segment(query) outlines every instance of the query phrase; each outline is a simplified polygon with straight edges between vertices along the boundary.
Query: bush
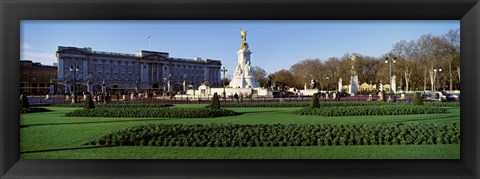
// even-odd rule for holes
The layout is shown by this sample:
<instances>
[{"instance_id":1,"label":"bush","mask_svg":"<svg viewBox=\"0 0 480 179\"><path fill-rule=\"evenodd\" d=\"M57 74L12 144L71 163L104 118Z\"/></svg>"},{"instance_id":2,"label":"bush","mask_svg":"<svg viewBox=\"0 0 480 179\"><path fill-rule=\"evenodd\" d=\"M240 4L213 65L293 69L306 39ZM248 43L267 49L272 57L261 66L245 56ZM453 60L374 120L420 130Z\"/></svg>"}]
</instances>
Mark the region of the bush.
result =
<instances>
[{"instance_id":1,"label":"bush","mask_svg":"<svg viewBox=\"0 0 480 179\"><path fill-rule=\"evenodd\" d=\"M420 92L416 92L414 95L414 100L413 104L418 105L422 105L424 104L422 96Z\"/></svg>"},{"instance_id":2,"label":"bush","mask_svg":"<svg viewBox=\"0 0 480 179\"><path fill-rule=\"evenodd\" d=\"M20 111L20 113L29 113L44 112L50 112L51 110L44 108L35 107L32 107L28 108L22 108Z\"/></svg>"},{"instance_id":3,"label":"bush","mask_svg":"<svg viewBox=\"0 0 480 179\"><path fill-rule=\"evenodd\" d=\"M221 107L226 108L247 108L251 107L260 108L264 107L265 108L289 108L296 107L294 108L303 107L311 107L311 101L310 103L304 102L291 102L287 103L240 103L242 104L237 103L221 104ZM326 102L328 103L322 103L321 107L330 107L351 106L375 106L394 105L408 105L408 103L393 103L371 102L334 102L336 103L330 102ZM210 106L207 107L210 108Z\"/></svg>"},{"instance_id":4,"label":"bush","mask_svg":"<svg viewBox=\"0 0 480 179\"><path fill-rule=\"evenodd\" d=\"M311 108L320 108L319 97L319 93L314 93L312 97L311 104Z\"/></svg>"},{"instance_id":5,"label":"bush","mask_svg":"<svg viewBox=\"0 0 480 179\"><path fill-rule=\"evenodd\" d=\"M218 93L214 93L214 94L211 101L211 106L210 104L211 109L217 110L215 109L220 109L220 103L219 98L217 94Z\"/></svg>"},{"instance_id":6,"label":"bush","mask_svg":"<svg viewBox=\"0 0 480 179\"><path fill-rule=\"evenodd\" d=\"M380 106L360 106L338 107L333 107L311 108L304 108L294 111L294 114L303 115L311 115L334 116L353 116L376 115L396 115L419 114L428 114L447 113L447 110L444 108L429 106L403 105L382 105Z\"/></svg>"},{"instance_id":7,"label":"bush","mask_svg":"<svg viewBox=\"0 0 480 179\"><path fill-rule=\"evenodd\" d=\"M340 145L344 146L361 145L394 145L403 144L407 145L420 144L459 144L460 126L459 122L450 122L448 123L423 123L425 124L412 123L363 125L301 124L277 124L273 125L261 124L250 125L230 124L201 124L193 125L171 124L149 124L125 129L108 134L95 141L90 142L89 144L111 146L137 146L141 145L160 146L229 147L258 147L281 146L325 146Z\"/></svg>"},{"instance_id":8,"label":"bush","mask_svg":"<svg viewBox=\"0 0 480 179\"><path fill-rule=\"evenodd\" d=\"M92 98L91 94L87 94L86 99L84 101L84 109L93 109L95 108Z\"/></svg>"},{"instance_id":9,"label":"bush","mask_svg":"<svg viewBox=\"0 0 480 179\"><path fill-rule=\"evenodd\" d=\"M171 104L110 104L108 105L97 105L96 108L118 108L116 109L125 108L161 108L174 106ZM53 104L49 106L60 107L82 107L85 105L80 103L75 104L69 103L65 103L67 104Z\"/></svg>"},{"instance_id":10,"label":"bush","mask_svg":"<svg viewBox=\"0 0 480 179\"><path fill-rule=\"evenodd\" d=\"M239 98L239 103L243 103L244 97L243 93L240 93Z\"/></svg>"},{"instance_id":11,"label":"bush","mask_svg":"<svg viewBox=\"0 0 480 179\"><path fill-rule=\"evenodd\" d=\"M237 113L231 110L219 109L215 110L206 108L122 108L121 110L117 108L99 108L87 110L83 109L70 112L65 114L65 116L70 117L106 117L129 118L141 118L150 117L154 118L158 117L167 118L210 118L222 116L230 116L237 115Z\"/></svg>"}]
</instances>

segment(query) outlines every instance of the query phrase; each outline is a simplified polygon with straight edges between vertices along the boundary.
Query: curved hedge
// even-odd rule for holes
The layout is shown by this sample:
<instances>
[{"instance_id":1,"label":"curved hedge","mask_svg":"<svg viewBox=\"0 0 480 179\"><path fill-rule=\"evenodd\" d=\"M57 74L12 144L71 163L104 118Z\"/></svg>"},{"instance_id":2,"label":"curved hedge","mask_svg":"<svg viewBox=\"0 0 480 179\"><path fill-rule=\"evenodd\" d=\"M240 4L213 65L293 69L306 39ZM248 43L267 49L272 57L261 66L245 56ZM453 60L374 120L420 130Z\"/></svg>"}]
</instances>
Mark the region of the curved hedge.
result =
<instances>
[{"instance_id":1,"label":"curved hedge","mask_svg":"<svg viewBox=\"0 0 480 179\"><path fill-rule=\"evenodd\" d=\"M45 108L35 107L32 107L28 108L24 108L20 109L20 113L29 113L44 112L50 112L51 110Z\"/></svg>"},{"instance_id":2,"label":"curved hedge","mask_svg":"<svg viewBox=\"0 0 480 179\"><path fill-rule=\"evenodd\" d=\"M70 117L102 117L133 118L155 117L172 118L209 118L223 116L230 116L237 115L237 113L231 110L227 110L223 109L216 110L203 108L124 108L120 109L116 108L96 108L87 110L83 109L70 112L65 114L65 116Z\"/></svg>"},{"instance_id":3,"label":"curved hedge","mask_svg":"<svg viewBox=\"0 0 480 179\"><path fill-rule=\"evenodd\" d=\"M443 107L460 107L460 103L458 102L425 102L424 105L432 106Z\"/></svg>"},{"instance_id":4,"label":"curved hedge","mask_svg":"<svg viewBox=\"0 0 480 179\"><path fill-rule=\"evenodd\" d=\"M154 108L169 107L174 106L171 104L109 104L105 105L101 104L95 104L95 107L100 108ZM69 103L71 104L53 104L49 106L58 107L83 107L84 104L83 103L79 103L73 104Z\"/></svg>"},{"instance_id":5,"label":"curved hedge","mask_svg":"<svg viewBox=\"0 0 480 179\"><path fill-rule=\"evenodd\" d=\"M297 102L294 102L290 103L236 103L222 104L221 107L232 108L242 108L255 107L274 108L278 107L279 108L302 107L310 107L312 103L303 102L305 103ZM406 105L409 103L395 103L373 102L320 102L320 107L328 107L349 106L374 106L393 105Z\"/></svg>"},{"instance_id":6,"label":"curved hedge","mask_svg":"<svg viewBox=\"0 0 480 179\"><path fill-rule=\"evenodd\" d=\"M415 123L405 124L357 125L332 125L320 124L300 125L296 124L280 125L267 125L263 124L253 125L237 125L204 124L194 125L168 124L153 124L134 127L122 130L106 135L95 141L88 143L93 145L114 146L183 146L206 147L251 147L274 146L325 146L348 145L395 145L400 144L404 145L413 144L458 144L460 140L460 126L459 122L452 122L448 123L437 123L419 124Z\"/></svg>"},{"instance_id":7,"label":"curved hedge","mask_svg":"<svg viewBox=\"0 0 480 179\"><path fill-rule=\"evenodd\" d=\"M428 114L447 113L447 110L443 108L428 106L406 105L383 105L379 106L359 106L337 107L325 107L313 109L311 108L304 108L294 111L294 114L303 115L311 115L334 116L351 116L374 115L397 115L420 114Z\"/></svg>"}]
</instances>

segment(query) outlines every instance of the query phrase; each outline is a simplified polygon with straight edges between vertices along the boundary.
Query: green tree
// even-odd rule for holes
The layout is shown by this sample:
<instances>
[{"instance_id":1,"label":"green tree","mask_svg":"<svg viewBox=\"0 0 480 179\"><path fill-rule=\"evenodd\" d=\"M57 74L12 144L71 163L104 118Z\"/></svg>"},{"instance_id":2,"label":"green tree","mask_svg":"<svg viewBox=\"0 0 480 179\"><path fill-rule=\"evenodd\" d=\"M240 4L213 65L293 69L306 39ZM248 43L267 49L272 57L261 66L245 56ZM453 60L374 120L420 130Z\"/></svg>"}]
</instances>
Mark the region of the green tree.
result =
<instances>
[{"instance_id":1,"label":"green tree","mask_svg":"<svg viewBox=\"0 0 480 179\"><path fill-rule=\"evenodd\" d=\"M416 92L414 95L414 105L421 105L425 104L423 102L422 96L420 92Z\"/></svg>"},{"instance_id":2,"label":"green tree","mask_svg":"<svg viewBox=\"0 0 480 179\"><path fill-rule=\"evenodd\" d=\"M319 93L314 93L312 97L311 108L318 108L320 107L319 98Z\"/></svg>"},{"instance_id":3,"label":"green tree","mask_svg":"<svg viewBox=\"0 0 480 179\"><path fill-rule=\"evenodd\" d=\"M214 94L211 101L211 105L210 105L212 109L217 110L215 109L220 109L220 103L219 98L217 94L218 93L214 93Z\"/></svg>"},{"instance_id":4,"label":"green tree","mask_svg":"<svg viewBox=\"0 0 480 179\"><path fill-rule=\"evenodd\" d=\"M86 99L84 101L84 109L93 109L95 108L94 103L92 99L91 93L90 95L89 93L86 97Z\"/></svg>"}]
</instances>

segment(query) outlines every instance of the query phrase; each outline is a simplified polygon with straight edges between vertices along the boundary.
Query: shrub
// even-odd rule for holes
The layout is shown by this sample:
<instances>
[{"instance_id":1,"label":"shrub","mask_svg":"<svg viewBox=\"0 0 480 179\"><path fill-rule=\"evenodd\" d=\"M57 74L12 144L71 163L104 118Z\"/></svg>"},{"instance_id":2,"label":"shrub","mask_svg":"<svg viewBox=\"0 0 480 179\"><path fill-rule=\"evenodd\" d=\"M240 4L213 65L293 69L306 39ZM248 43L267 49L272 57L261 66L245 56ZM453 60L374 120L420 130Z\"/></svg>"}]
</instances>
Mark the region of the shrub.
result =
<instances>
[{"instance_id":1,"label":"shrub","mask_svg":"<svg viewBox=\"0 0 480 179\"><path fill-rule=\"evenodd\" d=\"M220 103L219 98L217 94L218 93L214 93L214 94L211 101L211 106L210 104L211 109L217 110L215 109L220 109Z\"/></svg>"},{"instance_id":2,"label":"shrub","mask_svg":"<svg viewBox=\"0 0 480 179\"><path fill-rule=\"evenodd\" d=\"M244 97L243 93L240 93L239 98L239 103L243 103Z\"/></svg>"},{"instance_id":3,"label":"shrub","mask_svg":"<svg viewBox=\"0 0 480 179\"><path fill-rule=\"evenodd\" d=\"M247 108L251 107L260 108L264 107L265 108L278 108L307 107L311 107L312 102L306 103L308 102L290 102L288 103L239 103L235 103L221 104L221 107L228 108ZM375 106L394 105L408 105L408 103L392 103L370 102L338 102L332 103L328 102L326 103L322 103L321 107L330 107L351 106ZM210 106L207 107L210 108Z\"/></svg>"},{"instance_id":4,"label":"shrub","mask_svg":"<svg viewBox=\"0 0 480 179\"><path fill-rule=\"evenodd\" d=\"M87 94L86 99L84 101L84 109L93 109L95 108L92 98L91 94Z\"/></svg>"},{"instance_id":5,"label":"shrub","mask_svg":"<svg viewBox=\"0 0 480 179\"><path fill-rule=\"evenodd\" d=\"M350 116L373 115L396 115L419 114L428 114L447 113L447 110L444 108L429 106L402 105L383 105L379 106L350 106L346 107L342 106L334 107L309 108L304 108L294 111L294 114L303 115L311 115L334 116Z\"/></svg>"},{"instance_id":6,"label":"shrub","mask_svg":"<svg viewBox=\"0 0 480 179\"><path fill-rule=\"evenodd\" d=\"M51 110L45 108L35 107L32 107L28 108L22 108L20 111L20 113L29 113L44 112L50 112Z\"/></svg>"},{"instance_id":7,"label":"shrub","mask_svg":"<svg viewBox=\"0 0 480 179\"><path fill-rule=\"evenodd\" d=\"M311 104L311 108L319 108L320 106L319 99L319 95L318 93L314 93L312 97Z\"/></svg>"},{"instance_id":8,"label":"shrub","mask_svg":"<svg viewBox=\"0 0 480 179\"><path fill-rule=\"evenodd\" d=\"M145 145L156 146L183 146L204 147L208 146L213 147L258 147L281 146L320 146L343 145L347 146L358 145L394 145L403 144L407 145L424 144L459 144L460 126L459 122L449 122L447 123L428 123L422 124L412 123L365 125L300 124L276 124L272 125L264 124L247 125L233 124L199 124L193 125L171 124L151 124L133 127L108 134L95 141L88 143L95 145L118 146L122 145L131 146Z\"/></svg>"},{"instance_id":9,"label":"shrub","mask_svg":"<svg viewBox=\"0 0 480 179\"><path fill-rule=\"evenodd\" d=\"M65 116L70 117L115 117L122 118L126 117L133 118L157 117L168 118L209 118L223 116L232 116L238 114L232 110L220 109L215 110L206 108L122 108L121 110L114 108L106 108L98 108L87 110L83 109L70 112L65 114Z\"/></svg>"},{"instance_id":10,"label":"shrub","mask_svg":"<svg viewBox=\"0 0 480 179\"><path fill-rule=\"evenodd\" d=\"M420 92L416 92L414 95L414 100L413 104L418 105L422 105L424 104L422 96Z\"/></svg>"}]
</instances>

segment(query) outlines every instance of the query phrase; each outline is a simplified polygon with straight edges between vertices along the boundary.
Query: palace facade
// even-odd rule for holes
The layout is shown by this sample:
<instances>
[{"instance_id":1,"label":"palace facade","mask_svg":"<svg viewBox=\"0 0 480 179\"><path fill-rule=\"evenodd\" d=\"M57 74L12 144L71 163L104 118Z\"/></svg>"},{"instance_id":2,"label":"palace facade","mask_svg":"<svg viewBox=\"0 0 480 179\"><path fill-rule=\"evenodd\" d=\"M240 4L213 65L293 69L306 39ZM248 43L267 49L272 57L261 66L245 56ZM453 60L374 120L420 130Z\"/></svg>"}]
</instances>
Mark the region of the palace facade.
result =
<instances>
[{"instance_id":1,"label":"palace facade","mask_svg":"<svg viewBox=\"0 0 480 179\"><path fill-rule=\"evenodd\" d=\"M57 71L57 67L55 66L43 65L37 62L33 62L29 60L20 60L20 93L30 95L44 95L49 93L50 89L50 84L56 85Z\"/></svg>"},{"instance_id":2,"label":"palace facade","mask_svg":"<svg viewBox=\"0 0 480 179\"><path fill-rule=\"evenodd\" d=\"M71 85L74 79L78 88L77 92L86 91L87 82L89 77L95 93L100 91L103 85L111 89L118 89L131 90L136 88L144 90L161 90L166 88L170 79L171 91L182 91L184 84L191 85L195 88L199 86L206 80L211 86L220 86L221 78L220 74L221 60L216 60L196 58L192 59L170 57L169 53L141 50L135 54L95 51L90 48L67 47L59 46L56 54L58 66L58 81L60 88L64 89L65 84ZM78 66L78 71L74 73L70 70L72 66Z\"/></svg>"}]
</instances>

